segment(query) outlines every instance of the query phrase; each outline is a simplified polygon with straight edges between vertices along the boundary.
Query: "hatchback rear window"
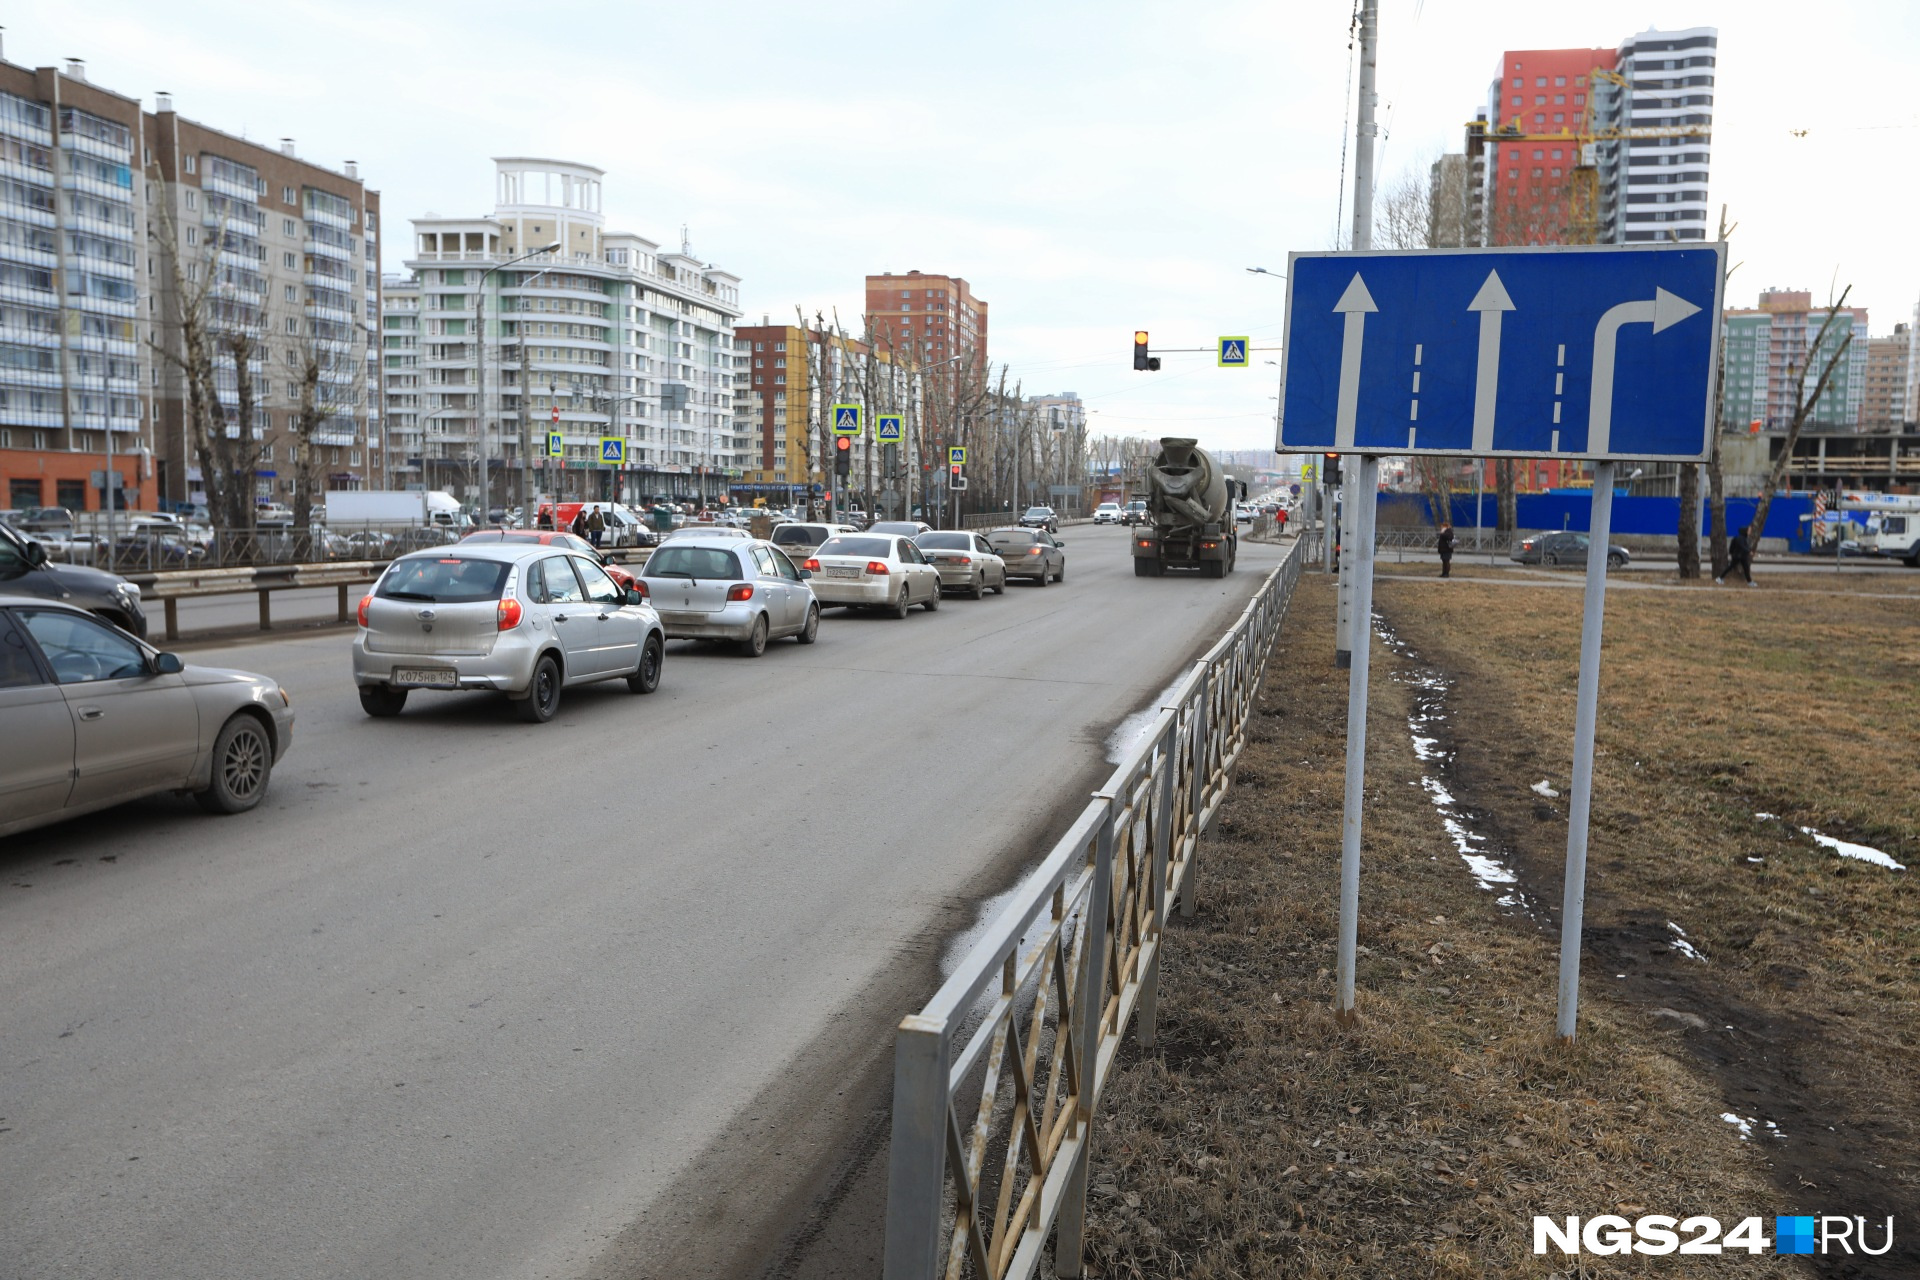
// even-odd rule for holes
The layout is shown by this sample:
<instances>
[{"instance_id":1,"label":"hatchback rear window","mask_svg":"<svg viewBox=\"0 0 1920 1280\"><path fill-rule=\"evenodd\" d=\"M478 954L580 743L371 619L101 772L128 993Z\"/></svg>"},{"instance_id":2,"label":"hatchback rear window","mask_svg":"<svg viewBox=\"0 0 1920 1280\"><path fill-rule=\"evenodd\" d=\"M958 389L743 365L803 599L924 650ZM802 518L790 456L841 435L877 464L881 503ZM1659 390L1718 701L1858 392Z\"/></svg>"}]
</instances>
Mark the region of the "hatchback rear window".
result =
<instances>
[{"instance_id":1,"label":"hatchback rear window","mask_svg":"<svg viewBox=\"0 0 1920 1280\"><path fill-rule=\"evenodd\" d=\"M668 545L653 553L645 563L642 574L647 577L676 577L698 579L738 579L746 577L734 553L713 548Z\"/></svg>"},{"instance_id":2,"label":"hatchback rear window","mask_svg":"<svg viewBox=\"0 0 1920 1280\"><path fill-rule=\"evenodd\" d=\"M784 525L774 530L771 539L776 545L803 545L815 543L824 537L826 530L820 526L804 525Z\"/></svg>"},{"instance_id":3,"label":"hatchback rear window","mask_svg":"<svg viewBox=\"0 0 1920 1280\"><path fill-rule=\"evenodd\" d=\"M821 544L816 555L827 555L883 557L890 555L895 548L892 538L880 537L836 536Z\"/></svg>"},{"instance_id":4,"label":"hatchback rear window","mask_svg":"<svg viewBox=\"0 0 1920 1280\"><path fill-rule=\"evenodd\" d=\"M396 561L382 579L376 594L383 598L444 603L467 603L498 599L511 566L505 562L447 556Z\"/></svg>"},{"instance_id":5,"label":"hatchback rear window","mask_svg":"<svg viewBox=\"0 0 1920 1280\"><path fill-rule=\"evenodd\" d=\"M930 532L921 535L915 540L922 549L957 550L972 550L971 535L964 532Z\"/></svg>"},{"instance_id":6,"label":"hatchback rear window","mask_svg":"<svg viewBox=\"0 0 1920 1280\"><path fill-rule=\"evenodd\" d=\"M1031 532L1003 530L993 532L987 535L989 543L994 546L1032 546L1037 540L1037 535Z\"/></svg>"}]
</instances>

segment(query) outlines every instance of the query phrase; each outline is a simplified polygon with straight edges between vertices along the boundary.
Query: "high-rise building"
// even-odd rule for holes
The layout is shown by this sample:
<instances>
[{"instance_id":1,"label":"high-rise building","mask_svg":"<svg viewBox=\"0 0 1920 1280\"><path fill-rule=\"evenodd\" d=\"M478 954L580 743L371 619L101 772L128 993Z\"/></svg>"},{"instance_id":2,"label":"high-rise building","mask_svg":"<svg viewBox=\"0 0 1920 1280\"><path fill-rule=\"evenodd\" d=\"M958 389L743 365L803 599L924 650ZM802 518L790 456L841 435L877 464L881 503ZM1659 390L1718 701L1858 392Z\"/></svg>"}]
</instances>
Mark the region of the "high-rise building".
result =
<instances>
[{"instance_id":1,"label":"high-rise building","mask_svg":"<svg viewBox=\"0 0 1920 1280\"><path fill-rule=\"evenodd\" d=\"M419 459L423 456L424 428L420 416L420 378L419 367L421 290L418 279L388 273L382 277L379 371L383 425L381 445L381 488L395 488L419 481Z\"/></svg>"},{"instance_id":2,"label":"high-rise building","mask_svg":"<svg viewBox=\"0 0 1920 1280\"><path fill-rule=\"evenodd\" d=\"M1861 424L1868 359L1868 316L1864 308L1843 308L1816 351L1812 347L1830 311L1814 307L1808 290L1763 290L1755 308L1726 310L1723 323L1725 374L1721 421L1723 429L1740 430L1757 420L1765 432L1787 429L1803 389L1810 391L1832 354L1851 336L1852 342L1804 424L1809 429L1856 430Z\"/></svg>"},{"instance_id":3,"label":"high-rise building","mask_svg":"<svg viewBox=\"0 0 1920 1280\"><path fill-rule=\"evenodd\" d=\"M563 160L496 157L496 208L480 218L414 218L414 249L406 264L420 287L415 453L400 466L408 482L506 504L537 491L572 496L722 498L749 462L746 438L735 421L734 370L739 278L695 257L685 236L676 252L635 234L607 230L602 202L603 169ZM546 459L543 447L550 429L563 435L564 458ZM608 464L609 440L620 440L624 462ZM482 334L475 335L476 298L483 298Z\"/></svg>"},{"instance_id":4,"label":"high-rise building","mask_svg":"<svg viewBox=\"0 0 1920 1280\"><path fill-rule=\"evenodd\" d=\"M1864 375L1864 391L1859 422L1862 431L1900 432L1913 420L1913 409L1907 399L1911 335L1907 324L1899 323L1890 336L1870 339Z\"/></svg>"},{"instance_id":5,"label":"high-rise building","mask_svg":"<svg viewBox=\"0 0 1920 1280\"><path fill-rule=\"evenodd\" d=\"M867 326L877 348L925 368L955 359L983 378L988 367L988 304L975 296L964 278L913 271L898 276L890 272L865 277L865 310Z\"/></svg>"},{"instance_id":6,"label":"high-rise building","mask_svg":"<svg viewBox=\"0 0 1920 1280\"><path fill-rule=\"evenodd\" d=\"M1698 241L1713 238L1708 225L1708 188L1712 137L1676 134L1595 143L1601 188L1600 241L1611 243ZM1717 28L1695 27L1665 32L1653 29L1628 37L1619 48L1615 79L1600 79L1595 126L1650 130L1711 129L1717 58Z\"/></svg>"},{"instance_id":7,"label":"high-rise building","mask_svg":"<svg viewBox=\"0 0 1920 1280\"><path fill-rule=\"evenodd\" d=\"M89 84L80 61L34 70L0 61L0 502L11 508L60 505L76 511L103 510L108 490L120 493L119 506L153 508L156 491L144 351L148 330L139 265L146 254L146 210L139 196L140 102Z\"/></svg>"},{"instance_id":8,"label":"high-rise building","mask_svg":"<svg viewBox=\"0 0 1920 1280\"><path fill-rule=\"evenodd\" d=\"M298 157L292 138L270 148L179 116L169 95L161 94L144 122L147 216L160 257L151 276L153 321L162 355L155 365L156 441L165 498L203 504L208 497L182 362L182 310L196 308L213 339L214 378L228 440L242 438L235 335L250 337L249 372L255 399L253 489L256 499L293 502L303 479L316 502L329 490L367 487L369 474L380 474L372 442L380 433L377 327L380 319L379 194L365 187L352 160L335 170Z\"/></svg>"},{"instance_id":9,"label":"high-rise building","mask_svg":"<svg viewBox=\"0 0 1920 1280\"><path fill-rule=\"evenodd\" d=\"M1619 55L1613 49L1508 50L1501 55L1500 74L1489 87L1486 118L1495 130L1512 129L1529 136L1524 140L1490 143L1485 166L1484 243L1496 245L1567 243L1578 211L1574 172L1583 159L1577 136L1585 123L1598 72L1612 73Z\"/></svg>"},{"instance_id":10,"label":"high-rise building","mask_svg":"<svg viewBox=\"0 0 1920 1280\"><path fill-rule=\"evenodd\" d=\"M841 487L849 492L835 503L843 511L853 503L878 504L885 488L900 490L919 453L918 383L909 365L891 359L891 353L854 338L823 330L771 324L765 317L760 325L739 327L741 416L749 425L752 454L744 490L777 501L807 501L812 483L828 492ZM863 407L863 432L853 440L850 477L837 487L827 452L830 433L825 426L835 402L857 403ZM908 436L896 459L900 471L889 481L883 466L884 453L874 441L874 414L902 412Z\"/></svg>"}]
</instances>

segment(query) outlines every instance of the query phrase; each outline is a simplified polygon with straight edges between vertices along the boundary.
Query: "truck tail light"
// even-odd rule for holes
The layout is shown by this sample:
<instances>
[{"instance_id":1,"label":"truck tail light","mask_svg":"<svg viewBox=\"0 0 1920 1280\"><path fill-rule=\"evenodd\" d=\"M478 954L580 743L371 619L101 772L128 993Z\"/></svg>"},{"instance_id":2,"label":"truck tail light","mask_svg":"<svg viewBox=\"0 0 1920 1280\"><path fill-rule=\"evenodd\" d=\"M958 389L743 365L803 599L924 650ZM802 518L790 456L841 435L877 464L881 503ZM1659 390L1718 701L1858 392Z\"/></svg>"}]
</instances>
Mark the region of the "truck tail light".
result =
<instances>
[{"instance_id":1,"label":"truck tail light","mask_svg":"<svg viewBox=\"0 0 1920 1280\"><path fill-rule=\"evenodd\" d=\"M865 571L868 575L877 576L887 576L891 572L886 562L874 561L868 561Z\"/></svg>"},{"instance_id":2,"label":"truck tail light","mask_svg":"<svg viewBox=\"0 0 1920 1280\"><path fill-rule=\"evenodd\" d=\"M373 594L369 593L360 599L357 609L357 620L359 627L364 628L368 627L368 615Z\"/></svg>"},{"instance_id":3,"label":"truck tail light","mask_svg":"<svg viewBox=\"0 0 1920 1280\"><path fill-rule=\"evenodd\" d=\"M750 584L741 583L733 586L728 590L726 599L730 602L737 602L751 600L755 588Z\"/></svg>"},{"instance_id":4,"label":"truck tail light","mask_svg":"<svg viewBox=\"0 0 1920 1280\"><path fill-rule=\"evenodd\" d=\"M499 600L497 615L499 630L503 631L512 629L518 626L522 620L523 610L517 598L509 596Z\"/></svg>"}]
</instances>

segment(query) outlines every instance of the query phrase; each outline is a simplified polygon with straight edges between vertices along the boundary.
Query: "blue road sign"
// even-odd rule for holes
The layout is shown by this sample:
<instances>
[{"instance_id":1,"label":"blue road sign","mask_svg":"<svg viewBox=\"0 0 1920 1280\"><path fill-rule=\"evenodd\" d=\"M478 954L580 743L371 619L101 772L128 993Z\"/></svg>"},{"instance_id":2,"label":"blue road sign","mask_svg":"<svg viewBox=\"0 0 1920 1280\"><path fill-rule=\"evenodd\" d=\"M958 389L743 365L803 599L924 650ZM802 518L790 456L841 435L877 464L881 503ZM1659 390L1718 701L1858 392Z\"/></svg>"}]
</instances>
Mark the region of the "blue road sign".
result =
<instances>
[{"instance_id":1,"label":"blue road sign","mask_svg":"<svg viewBox=\"0 0 1920 1280\"><path fill-rule=\"evenodd\" d=\"M600 461L604 463L621 464L625 459L625 442L623 438L617 437L600 437Z\"/></svg>"},{"instance_id":2,"label":"blue road sign","mask_svg":"<svg viewBox=\"0 0 1920 1280\"><path fill-rule=\"evenodd\" d=\"M1223 336L1218 339L1217 348L1217 366L1222 367L1232 367L1243 368L1248 367L1248 345L1249 339L1245 336Z\"/></svg>"},{"instance_id":3,"label":"blue road sign","mask_svg":"<svg viewBox=\"0 0 1920 1280\"><path fill-rule=\"evenodd\" d=\"M861 407L854 404L836 404L832 406L833 434L837 436L858 436L861 432Z\"/></svg>"},{"instance_id":4,"label":"blue road sign","mask_svg":"<svg viewBox=\"0 0 1920 1280\"><path fill-rule=\"evenodd\" d=\"M882 443L899 443L904 439L902 415L881 414L875 416L876 439Z\"/></svg>"},{"instance_id":5,"label":"blue road sign","mask_svg":"<svg viewBox=\"0 0 1920 1280\"><path fill-rule=\"evenodd\" d=\"M561 432L548 432L547 437L547 457L563 457L565 452L564 437Z\"/></svg>"},{"instance_id":6,"label":"blue road sign","mask_svg":"<svg viewBox=\"0 0 1920 1280\"><path fill-rule=\"evenodd\" d=\"M1468 456L1701 459L1708 453L1726 247L1704 246L1618 246L1291 255L1281 448L1293 450Z\"/></svg>"}]
</instances>

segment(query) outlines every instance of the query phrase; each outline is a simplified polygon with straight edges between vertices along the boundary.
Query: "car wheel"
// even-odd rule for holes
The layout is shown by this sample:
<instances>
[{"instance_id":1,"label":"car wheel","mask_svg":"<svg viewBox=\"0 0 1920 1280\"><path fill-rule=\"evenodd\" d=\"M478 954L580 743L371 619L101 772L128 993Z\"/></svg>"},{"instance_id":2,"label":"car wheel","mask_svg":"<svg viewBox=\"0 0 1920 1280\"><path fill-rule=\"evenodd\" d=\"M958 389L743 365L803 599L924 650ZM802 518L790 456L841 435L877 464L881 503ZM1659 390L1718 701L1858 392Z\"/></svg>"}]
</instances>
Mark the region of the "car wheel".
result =
<instances>
[{"instance_id":1,"label":"car wheel","mask_svg":"<svg viewBox=\"0 0 1920 1280\"><path fill-rule=\"evenodd\" d=\"M1542 565L1548 567L1557 567L1559 562L1557 554L1550 552L1543 552L1541 559Z\"/></svg>"},{"instance_id":2,"label":"car wheel","mask_svg":"<svg viewBox=\"0 0 1920 1280\"><path fill-rule=\"evenodd\" d=\"M358 691L361 704L366 715L378 718L388 718L400 714L407 700L408 691L387 685L361 686Z\"/></svg>"},{"instance_id":3,"label":"car wheel","mask_svg":"<svg viewBox=\"0 0 1920 1280\"><path fill-rule=\"evenodd\" d=\"M758 657L764 654L768 641L769 625L766 615L762 614L756 618L749 637L739 643L740 652L746 657Z\"/></svg>"},{"instance_id":4,"label":"car wheel","mask_svg":"<svg viewBox=\"0 0 1920 1280\"><path fill-rule=\"evenodd\" d=\"M1055 576L1056 583L1064 584L1065 576L1065 565L1063 559L1061 566Z\"/></svg>"},{"instance_id":5,"label":"car wheel","mask_svg":"<svg viewBox=\"0 0 1920 1280\"><path fill-rule=\"evenodd\" d=\"M650 694L658 688L664 661L664 641L658 634L649 636L643 647L639 663L634 674L627 678L629 690L637 694Z\"/></svg>"},{"instance_id":6,"label":"car wheel","mask_svg":"<svg viewBox=\"0 0 1920 1280\"><path fill-rule=\"evenodd\" d=\"M1042 571L1036 580L1037 585L1043 588L1047 586L1050 580L1050 575L1042 564Z\"/></svg>"},{"instance_id":7,"label":"car wheel","mask_svg":"<svg viewBox=\"0 0 1920 1280\"><path fill-rule=\"evenodd\" d=\"M1007 587L1006 577L1003 570L997 586L994 588L997 594L1005 595Z\"/></svg>"},{"instance_id":8,"label":"car wheel","mask_svg":"<svg viewBox=\"0 0 1920 1280\"><path fill-rule=\"evenodd\" d=\"M257 805L267 790L272 767L272 750L268 732L258 719L251 714L239 713L228 720L217 736L214 747L210 782L207 788L194 794L201 808L211 813L234 814L249 810Z\"/></svg>"},{"instance_id":9,"label":"car wheel","mask_svg":"<svg viewBox=\"0 0 1920 1280\"><path fill-rule=\"evenodd\" d=\"M528 723L543 723L549 721L557 711L561 695L561 675L558 665L551 656L542 656L536 665L526 696L515 702L515 708L521 719Z\"/></svg>"},{"instance_id":10,"label":"car wheel","mask_svg":"<svg viewBox=\"0 0 1920 1280\"><path fill-rule=\"evenodd\" d=\"M1611 553L1608 554L1607 561L1609 570L1624 568L1627 563L1627 559L1623 556Z\"/></svg>"},{"instance_id":11,"label":"car wheel","mask_svg":"<svg viewBox=\"0 0 1920 1280\"><path fill-rule=\"evenodd\" d=\"M817 606L810 605L805 624L802 629L796 636L797 642L803 645L810 645L816 642L818 634L820 621L820 612Z\"/></svg>"},{"instance_id":12,"label":"car wheel","mask_svg":"<svg viewBox=\"0 0 1920 1280\"><path fill-rule=\"evenodd\" d=\"M974 600L979 600L983 598L986 592L985 575L983 571L973 582L969 591L969 597Z\"/></svg>"},{"instance_id":13,"label":"car wheel","mask_svg":"<svg viewBox=\"0 0 1920 1280\"><path fill-rule=\"evenodd\" d=\"M903 582L898 599L891 605L888 611L891 617L898 619L903 619L907 617L912 604L906 586Z\"/></svg>"},{"instance_id":14,"label":"car wheel","mask_svg":"<svg viewBox=\"0 0 1920 1280\"><path fill-rule=\"evenodd\" d=\"M936 581L934 588L929 597L924 603L925 609L929 612L936 612L940 606L942 597L941 589Z\"/></svg>"}]
</instances>

